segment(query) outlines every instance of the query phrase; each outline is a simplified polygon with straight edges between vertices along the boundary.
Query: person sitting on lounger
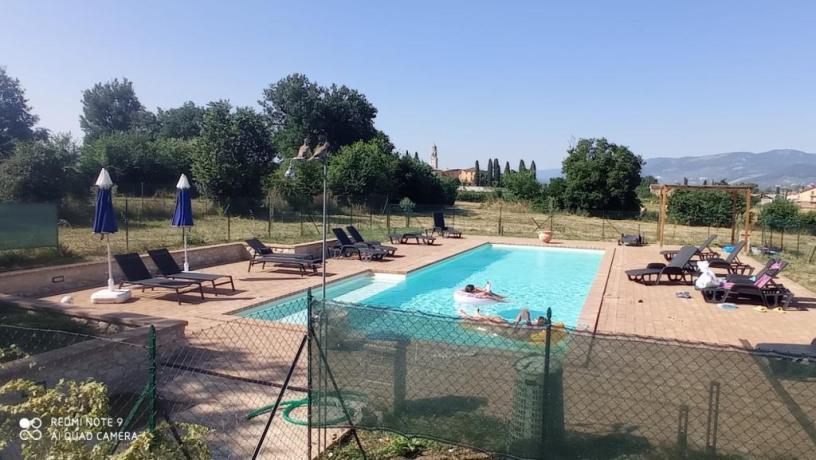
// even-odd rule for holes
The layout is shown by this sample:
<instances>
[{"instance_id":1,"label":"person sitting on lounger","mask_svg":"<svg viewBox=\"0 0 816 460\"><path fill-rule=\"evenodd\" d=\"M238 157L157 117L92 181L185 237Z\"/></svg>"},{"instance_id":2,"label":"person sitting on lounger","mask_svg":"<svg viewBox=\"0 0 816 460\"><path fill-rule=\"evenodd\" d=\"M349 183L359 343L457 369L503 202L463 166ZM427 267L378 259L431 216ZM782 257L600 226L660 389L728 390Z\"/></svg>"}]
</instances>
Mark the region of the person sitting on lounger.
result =
<instances>
[{"instance_id":1,"label":"person sitting on lounger","mask_svg":"<svg viewBox=\"0 0 816 460\"><path fill-rule=\"evenodd\" d=\"M493 293L490 289L491 287L489 281L485 287L486 288L478 288L471 284L465 285L464 292L469 294L475 297L488 299L496 301L503 301L506 297Z\"/></svg>"}]
</instances>

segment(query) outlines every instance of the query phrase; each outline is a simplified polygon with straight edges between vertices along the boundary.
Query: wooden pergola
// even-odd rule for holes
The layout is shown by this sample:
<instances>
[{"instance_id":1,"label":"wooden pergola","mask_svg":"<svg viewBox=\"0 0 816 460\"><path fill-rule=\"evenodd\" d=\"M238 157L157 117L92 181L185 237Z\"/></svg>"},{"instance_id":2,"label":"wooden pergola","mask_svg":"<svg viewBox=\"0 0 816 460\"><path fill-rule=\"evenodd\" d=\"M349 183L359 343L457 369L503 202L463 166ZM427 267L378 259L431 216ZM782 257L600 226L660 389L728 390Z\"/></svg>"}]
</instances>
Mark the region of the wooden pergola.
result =
<instances>
[{"instance_id":1,"label":"wooden pergola","mask_svg":"<svg viewBox=\"0 0 816 460\"><path fill-rule=\"evenodd\" d=\"M746 208L744 216L744 230L742 236L746 244L746 248L750 248L750 225L751 195L754 189L750 186L712 185L693 185L671 184L665 184L660 186L660 206L657 237L660 246L663 246L665 232L664 231L669 197L675 190L699 190L722 191L729 192L732 199L732 223L731 242L736 243L737 221L739 212L738 201L738 196L743 193L746 204Z\"/></svg>"}]
</instances>

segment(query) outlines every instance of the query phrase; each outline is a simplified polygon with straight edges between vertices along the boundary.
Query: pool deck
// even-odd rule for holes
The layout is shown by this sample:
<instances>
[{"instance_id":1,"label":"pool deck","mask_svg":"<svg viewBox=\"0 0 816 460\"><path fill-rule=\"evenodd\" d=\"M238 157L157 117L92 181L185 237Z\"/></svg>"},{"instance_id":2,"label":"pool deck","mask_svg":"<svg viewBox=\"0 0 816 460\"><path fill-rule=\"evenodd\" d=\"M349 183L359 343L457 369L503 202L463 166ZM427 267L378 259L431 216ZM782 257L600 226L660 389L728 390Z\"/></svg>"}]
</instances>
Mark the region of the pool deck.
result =
<instances>
[{"instance_id":1,"label":"pool deck","mask_svg":"<svg viewBox=\"0 0 816 460\"><path fill-rule=\"evenodd\" d=\"M802 350L810 347L816 336L816 308L816 294L781 275L782 282L795 293L797 300L786 312L756 312L753 305L742 305L736 310L727 311L705 302L692 286L678 285L645 286L628 280L624 271L661 260L658 246L622 247L613 243L593 241L555 241L547 246L534 239L491 236L466 236L459 239L438 239L434 246L408 244L398 245L397 257L375 262L352 259L331 259L328 264L327 280L331 282L372 271L386 273L406 274L430 264L486 243L518 244L534 246L603 249L605 254L578 321L578 327L604 333L622 333L686 341L753 347L777 344L776 349ZM263 271L257 266L248 274L246 261L207 268L201 271L233 275L237 290L233 292L221 285L217 296L205 289L206 299L202 300L193 294L185 295L183 304L177 305L172 294L158 291L142 293L134 289L135 300L122 304L94 305L90 303L90 295L96 288L72 293L74 304L57 307L67 312L98 317L104 320L148 324L160 318L188 321L187 331L192 332L237 318L230 313L312 288L320 288L321 276L301 276L295 271L271 268ZM675 293L685 290L693 294L691 299L677 298ZM744 261L760 268L762 263L743 256ZM58 303L62 295L44 298Z\"/></svg>"}]
</instances>

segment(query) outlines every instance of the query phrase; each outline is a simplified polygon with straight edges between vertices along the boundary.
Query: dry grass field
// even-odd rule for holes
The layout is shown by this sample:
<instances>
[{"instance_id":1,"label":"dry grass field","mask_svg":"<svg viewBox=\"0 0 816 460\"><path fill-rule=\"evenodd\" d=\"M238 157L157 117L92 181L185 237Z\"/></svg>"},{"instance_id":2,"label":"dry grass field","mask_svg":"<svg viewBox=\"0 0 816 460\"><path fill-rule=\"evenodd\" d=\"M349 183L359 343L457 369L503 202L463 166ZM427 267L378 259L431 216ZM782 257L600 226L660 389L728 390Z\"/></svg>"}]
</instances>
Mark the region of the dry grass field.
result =
<instances>
[{"instance_id":1,"label":"dry grass field","mask_svg":"<svg viewBox=\"0 0 816 460\"><path fill-rule=\"evenodd\" d=\"M598 241L614 241L622 233L642 233L650 243L656 241L657 223L653 221L595 217L558 213L551 215L531 211L524 204L495 201L486 203L459 202L445 210L448 225L461 229L465 234L499 234L535 238L537 228L552 229L556 239ZM265 208L244 216L226 218L205 200L194 200L195 225L190 232L188 241L191 246L207 245L242 240L255 236L269 242L288 244L314 240L320 237L320 216L318 212L274 211L271 220L269 210ZM169 222L174 202L172 197L161 198L129 199L127 205L129 218L126 224L121 218L119 232L111 237L114 252L143 252L150 248L165 247L173 249L182 247L181 230L170 227ZM90 232L90 216L72 218L71 225L59 228L60 251L46 250L8 251L0 254L0 271L58 263L66 263L103 258L105 245ZM329 228L354 224L369 238L385 240L389 228L427 228L432 226L432 209L418 209L411 215L375 213L361 208L344 208L332 211ZM792 262L786 273L788 277L816 290L816 266L810 260L816 247L816 237L805 233L784 235L784 257ZM712 232L718 235L715 246L730 243L731 228L701 227L666 224L666 245L697 244ZM780 235L763 233L760 229L753 229L752 244L770 241L775 247L780 245ZM120 197L114 205L122 212L126 205Z\"/></svg>"}]
</instances>

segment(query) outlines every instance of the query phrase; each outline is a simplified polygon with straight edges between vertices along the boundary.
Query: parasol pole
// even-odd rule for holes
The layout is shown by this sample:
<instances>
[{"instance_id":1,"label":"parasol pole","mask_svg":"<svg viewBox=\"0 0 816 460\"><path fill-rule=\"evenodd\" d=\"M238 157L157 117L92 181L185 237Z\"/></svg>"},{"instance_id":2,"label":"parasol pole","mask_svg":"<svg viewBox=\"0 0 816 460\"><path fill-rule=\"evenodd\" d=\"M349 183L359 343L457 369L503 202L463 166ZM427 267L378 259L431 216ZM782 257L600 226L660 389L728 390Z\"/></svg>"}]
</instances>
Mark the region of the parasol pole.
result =
<instances>
[{"instance_id":1,"label":"parasol pole","mask_svg":"<svg viewBox=\"0 0 816 460\"><path fill-rule=\"evenodd\" d=\"M186 227L182 227L183 239L184 256L184 260L183 267L185 272L189 271L188 255L187 250L187 240Z\"/></svg>"},{"instance_id":2,"label":"parasol pole","mask_svg":"<svg viewBox=\"0 0 816 460\"><path fill-rule=\"evenodd\" d=\"M108 290L113 291L114 289L114 281L112 275L111 249L109 237L108 232L105 235L106 240L107 252L108 284Z\"/></svg>"}]
</instances>

